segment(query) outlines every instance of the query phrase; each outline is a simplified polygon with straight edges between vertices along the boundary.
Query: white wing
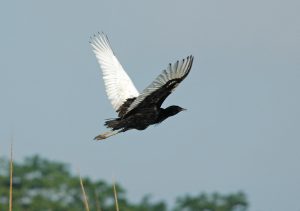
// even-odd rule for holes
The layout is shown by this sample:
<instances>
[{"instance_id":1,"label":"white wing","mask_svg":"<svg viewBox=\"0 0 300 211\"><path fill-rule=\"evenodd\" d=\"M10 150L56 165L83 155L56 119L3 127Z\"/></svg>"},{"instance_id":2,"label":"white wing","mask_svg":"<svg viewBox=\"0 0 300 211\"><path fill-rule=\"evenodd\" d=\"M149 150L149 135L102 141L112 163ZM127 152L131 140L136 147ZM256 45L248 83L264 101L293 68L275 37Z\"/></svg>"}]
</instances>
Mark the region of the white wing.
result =
<instances>
[{"instance_id":1,"label":"white wing","mask_svg":"<svg viewBox=\"0 0 300 211\"><path fill-rule=\"evenodd\" d=\"M128 98L137 97L139 94L137 90L129 77L123 68L114 54L108 40L107 36L103 33L99 33L92 37L90 43L96 56L102 70L107 95L114 109L117 110Z\"/></svg>"},{"instance_id":2,"label":"white wing","mask_svg":"<svg viewBox=\"0 0 300 211\"><path fill-rule=\"evenodd\" d=\"M170 93L176 88L179 84L189 73L190 72L193 61L193 56L190 56L185 59L184 59L180 62L178 61L172 65L171 63L167 68L167 70L163 70L163 72L145 89L143 91L133 102L129 107L126 112L127 113L134 109L136 107L146 98L165 85L169 82L168 86L173 88L170 91ZM160 97L159 93L156 97L161 98L156 100L158 101L163 101L169 94L164 94Z\"/></svg>"}]
</instances>

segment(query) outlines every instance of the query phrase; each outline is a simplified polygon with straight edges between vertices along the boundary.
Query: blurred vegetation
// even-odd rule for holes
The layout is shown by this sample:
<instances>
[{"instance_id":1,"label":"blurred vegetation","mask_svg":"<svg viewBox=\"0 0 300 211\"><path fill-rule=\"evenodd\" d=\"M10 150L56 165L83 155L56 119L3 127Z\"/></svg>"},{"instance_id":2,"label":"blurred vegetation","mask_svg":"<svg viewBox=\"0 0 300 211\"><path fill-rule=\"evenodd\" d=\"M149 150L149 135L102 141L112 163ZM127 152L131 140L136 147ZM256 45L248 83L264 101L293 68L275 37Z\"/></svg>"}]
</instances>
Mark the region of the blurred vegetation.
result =
<instances>
[{"instance_id":1,"label":"blurred vegetation","mask_svg":"<svg viewBox=\"0 0 300 211\"><path fill-rule=\"evenodd\" d=\"M25 159L22 163L14 163L13 190L13 211L20 211L80 211L84 210L83 199L78 176L72 174L67 164L47 160L38 156L34 156ZM202 193L196 196L187 195L178 197L173 208L168 208L165 201L153 202L149 195L144 196L139 203L132 203L126 197L125 190L120 185L116 185L118 196L118 203L121 211L165 211L169 210L178 211L246 211L248 207L248 203L245 194L241 192L225 195L217 193L210 194ZM90 210L100 211L115 211L114 197L113 192L113 186L103 181L93 181L88 177L82 178L84 186L88 199ZM2 158L0 161L0 211L7 210L9 201L9 161Z\"/></svg>"}]
</instances>

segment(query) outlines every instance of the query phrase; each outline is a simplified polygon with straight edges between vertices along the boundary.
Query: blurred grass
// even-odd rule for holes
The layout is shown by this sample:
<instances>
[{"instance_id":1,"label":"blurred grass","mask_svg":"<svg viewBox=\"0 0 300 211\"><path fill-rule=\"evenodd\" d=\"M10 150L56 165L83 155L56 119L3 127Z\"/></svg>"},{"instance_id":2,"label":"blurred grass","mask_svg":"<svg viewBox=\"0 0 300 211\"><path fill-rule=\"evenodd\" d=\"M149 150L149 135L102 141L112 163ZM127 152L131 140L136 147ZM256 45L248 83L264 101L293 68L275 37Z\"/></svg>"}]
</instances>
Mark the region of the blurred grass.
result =
<instances>
[{"instance_id":1,"label":"blurred grass","mask_svg":"<svg viewBox=\"0 0 300 211\"><path fill-rule=\"evenodd\" d=\"M87 196L85 191L82 179L80 175L80 172L79 175L80 184L83 196L83 201L86 211L89 211L90 210L89 207Z\"/></svg>"},{"instance_id":2,"label":"blurred grass","mask_svg":"<svg viewBox=\"0 0 300 211\"><path fill-rule=\"evenodd\" d=\"M118 199L117 196L116 185L114 179L113 180L113 189L114 193L115 203L116 211L119 211Z\"/></svg>"},{"instance_id":3,"label":"blurred grass","mask_svg":"<svg viewBox=\"0 0 300 211\"><path fill-rule=\"evenodd\" d=\"M9 191L9 209L7 210L12 211L13 209L13 145L11 142L10 155L10 167L9 172L10 176ZM79 178L81 190L83 197L83 203L86 211L90 211L89 207L88 198L86 194L82 178L79 171ZM113 188L115 203L116 211L119 211L119 206L117 196L116 185L114 180L113 183ZM99 197L97 191L95 191L95 197L96 207L96 211L101 211L100 203L99 201Z\"/></svg>"},{"instance_id":4,"label":"blurred grass","mask_svg":"<svg viewBox=\"0 0 300 211\"><path fill-rule=\"evenodd\" d=\"M13 145L11 142L10 155L10 184L9 188L10 186L9 191L9 211L12 211L13 201L13 185L12 187L13 183Z\"/></svg>"},{"instance_id":5,"label":"blurred grass","mask_svg":"<svg viewBox=\"0 0 300 211\"><path fill-rule=\"evenodd\" d=\"M94 193L95 195L95 199L96 211L101 211L101 208L99 199L99 195L96 189Z\"/></svg>"}]
</instances>

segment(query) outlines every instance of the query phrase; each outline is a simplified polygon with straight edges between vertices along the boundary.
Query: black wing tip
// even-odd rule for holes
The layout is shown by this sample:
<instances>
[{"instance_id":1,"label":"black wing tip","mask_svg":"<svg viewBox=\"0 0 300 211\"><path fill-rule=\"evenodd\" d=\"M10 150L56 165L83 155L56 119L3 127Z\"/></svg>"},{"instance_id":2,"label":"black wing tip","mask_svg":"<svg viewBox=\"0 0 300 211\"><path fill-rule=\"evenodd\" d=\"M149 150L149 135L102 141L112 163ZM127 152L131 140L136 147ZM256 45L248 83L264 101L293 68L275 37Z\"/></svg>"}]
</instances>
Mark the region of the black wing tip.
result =
<instances>
[{"instance_id":1,"label":"black wing tip","mask_svg":"<svg viewBox=\"0 0 300 211\"><path fill-rule=\"evenodd\" d=\"M184 65L183 69L184 67L184 72L185 72L183 76L181 78L182 81L189 73L192 67L194 56L192 55L189 56L185 58L187 59L182 59L182 63L180 63Z\"/></svg>"},{"instance_id":2,"label":"black wing tip","mask_svg":"<svg viewBox=\"0 0 300 211\"><path fill-rule=\"evenodd\" d=\"M108 38L106 34L102 31L101 32L99 31L90 36L89 44L90 43L92 43L94 39L100 37L100 38L103 37L107 39L108 41Z\"/></svg>"},{"instance_id":3,"label":"black wing tip","mask_svg":"<svg viewBox=\"0 0 300 211\"><path fill-rule=\"evenodd\" d=\"M94 43L97 36L95 33L89 37L89 42L90 44Z\"/></svg>"},{"instance_id":4,"label":"black wing tip","mask_svg":"<svg viewBox=\"0 0 300 211\"><path fill-rule=\"evenodd\" d=\"M186 57L187 58L182 59L182 63L186 62L185 61L189 62L189 60L192 64L194 57L192 54ZM177 62L179 62L178 60Z\"/></svg>"},{"instance_id":5,"label":"black wing tip","mask_svg":"<svg viewBox=\"0 0 300 211\"><path fill-rule=\"evenodd\" d=\"M192 55L187 56L187 60L193 60L194 58L195 57L191 54Z\"/></svg>"},{"instance_id":6,"label":"black wing tip","mask_svg":"<svg viewBox=\"0 0 300 211\"><path fill-rule=\"evenodd\" d=\"M195 56L191 55L187 57L187 62L191 64L189 65L191 68L194 58L194 57ZM184 63L184 60L183 61Z\"/></svg>"}]
</instances>

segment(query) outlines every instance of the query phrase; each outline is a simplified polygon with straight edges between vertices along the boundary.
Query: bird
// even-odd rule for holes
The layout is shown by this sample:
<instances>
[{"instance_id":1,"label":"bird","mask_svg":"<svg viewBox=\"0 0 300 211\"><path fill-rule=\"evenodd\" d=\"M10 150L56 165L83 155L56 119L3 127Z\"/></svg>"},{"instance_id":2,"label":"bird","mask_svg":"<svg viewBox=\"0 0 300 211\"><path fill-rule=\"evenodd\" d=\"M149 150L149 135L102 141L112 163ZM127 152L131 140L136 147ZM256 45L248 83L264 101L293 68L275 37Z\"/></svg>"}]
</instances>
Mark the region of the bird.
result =
<instances>
[{"instance_id":1,"label":"bird","mask_svg":"<svg viewBox=\"0 0 300 211\"><path fill-rule=\"evenodd\" d=\"M95 137L94 140L102 140L122 132L133 129L142 130L146 129L148 126L158 124L186 109L176 105L174 105L164 108L161 107L164 101L187 76L190 72L193 62L194 57L191 55L179 61L179 60L172 64L170 63L155 80L140 93L138 91L130 78L123 68L112 49L111 45L106 34L98 32L92 36L89 41L101 69L107 96L111 103L113 108L118 114L118 118L107 119L104 125L110 130Z\"/></svg>"}]
</instances>

